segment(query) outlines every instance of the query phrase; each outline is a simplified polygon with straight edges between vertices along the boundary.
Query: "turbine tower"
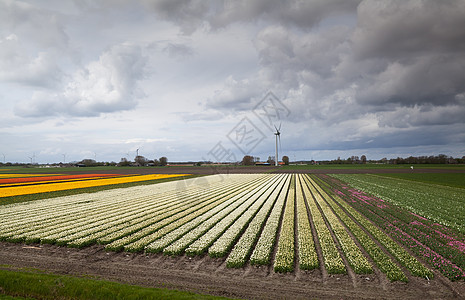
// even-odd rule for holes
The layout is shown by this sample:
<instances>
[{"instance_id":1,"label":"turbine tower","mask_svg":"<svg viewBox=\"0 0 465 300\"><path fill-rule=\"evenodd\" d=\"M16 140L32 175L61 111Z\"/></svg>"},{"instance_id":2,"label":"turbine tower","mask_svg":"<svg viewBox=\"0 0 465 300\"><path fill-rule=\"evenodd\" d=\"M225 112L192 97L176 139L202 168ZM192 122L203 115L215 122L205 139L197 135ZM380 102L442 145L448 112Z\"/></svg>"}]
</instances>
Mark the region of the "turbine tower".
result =
<instances>
[{"instance_id":1,"label":"turbine tower","mask_svg":"<svg viewBox=\"0 0 465 300\"><path fill-rule=\"evenodd\" d=\"M278 137L279 139L279 143L281 147L280 134L281 124L280 122L279 129L275 126L274 126L276 130L275 135L276 142L275 140L276 146L276 151L275 162L275 166L278 166Z\"/></svg>"}]
</instances>

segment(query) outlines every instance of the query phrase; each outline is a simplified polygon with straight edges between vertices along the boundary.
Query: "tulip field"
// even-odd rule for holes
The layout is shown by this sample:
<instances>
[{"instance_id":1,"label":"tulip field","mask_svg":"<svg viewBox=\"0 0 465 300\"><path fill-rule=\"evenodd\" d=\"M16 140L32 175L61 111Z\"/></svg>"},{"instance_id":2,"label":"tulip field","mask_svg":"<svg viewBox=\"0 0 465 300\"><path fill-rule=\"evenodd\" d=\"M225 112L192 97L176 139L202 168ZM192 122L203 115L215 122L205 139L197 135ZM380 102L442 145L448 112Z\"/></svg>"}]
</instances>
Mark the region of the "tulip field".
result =
<instances>
[{"instance_id":1,"label":"tulip field","mask_svg":"<svg viewBox=\"0 0 465 300\"><path fill-rule=\"evenodd\" d=\"M411 210L395 204L405 198L406 187L397 193L389 192L377 176L359 175L254 174L218 175L108 190L5 205L0 206L0 240L17 243L38 243L80 248L92 245L102 245L106 251L161 253L171 256L207 256L223 259L228 268L241 268L247 265L268 266L277 273L318 270L326 274L383 274L388 280L406 282L413 277L431 280L437 271L452 281L462 281L465 277L465 237L460 219L463 215L459 209L451 209L444 214L433 206L422 210L421 204L413 203ZM26 191L49 189L62 185L76 188L104 182L114 182L169 176L164 175L117 176L111 175L89 176L43 176L16 178L0 177L0 196L19 194L20 186ZM442 196L442 206L447 207L447 200L463 202L463 194L458 193L459 188L427 190Z\"/></svg>"},{"instance_id":2,"label":"tulip field","mask_svg":"<svg viewBox=\"0 0 465 300\"><path fill-rule=\"evenodd\" d=\"M0 202L2 197L9 197L41 193L78 189L126 183L147 181L182 176L186 174L162 174L140 175L134 175L128 176L116 174L91 174L73 175L41 174L0 174Z\"/></svg>"}]
</instances>

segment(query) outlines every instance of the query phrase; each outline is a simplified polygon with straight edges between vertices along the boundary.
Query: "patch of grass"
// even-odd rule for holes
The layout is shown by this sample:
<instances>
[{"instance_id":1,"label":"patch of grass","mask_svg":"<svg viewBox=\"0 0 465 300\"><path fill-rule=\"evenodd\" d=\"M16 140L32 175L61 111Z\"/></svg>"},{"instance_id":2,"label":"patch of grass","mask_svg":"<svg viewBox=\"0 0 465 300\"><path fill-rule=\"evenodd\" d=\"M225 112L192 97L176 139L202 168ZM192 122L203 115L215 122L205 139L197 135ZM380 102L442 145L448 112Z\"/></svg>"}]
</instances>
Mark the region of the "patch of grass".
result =
<instances>
[{"instance_id":1,"label":"patch of grass","mask_svg":"<svg viewBox=\"0 0 465 300\"><path fill-rule=\"evenodd\" d=\"M378 175L388 177L416 181L426 183L430 183L448 186L461 188L465 188L465 173L394 173L392 174L376 174Z\"/></svg>"},{"instance_id":2,"label":"patch of grass","mask_svg":"<svg viewBox=\"0 0 465 300\"><path fill-rule=\"evenodd\" d=\"M310 165L295 165L281 166L279 170L316 170L323 169L321 170L332 169L410 169L410 164L368 164L332 164ZM417 164L413 165L415 169L444 169L465 170L465 165L461 164L454 165L448 164Z\"/></svg>"},{"instance_id":3,"label":"patch of grass","mask_svg":"<svg viewBox=\"0 0 465 300\"><path fill-rule=\"evenodd\" d=\"M50 192L24 195L15 196L0 198L0 205L3 205L15 203L25 202L43 199L47 199L65 196L86 193L92 193L100 191L114 189L119 188L123 188L141 185L147 185L179 180L187 179L202 176L204 175L190 175L188 176L184 176L169 178L165 178L153 180L146 181L125 183L119 184L100 186L87 188L83 188L67 190Z\"/></svg>"},{"instance_id":4,"label":"patch of grass","mask_svg":"<svg viewBox=\"0 0 465 300\"><path fill-rule=\"evenodd\" d=\"M0 270L0 298L5 295L6 299L19 299L14 297L20 297L46 299L152 299L228 299L226 298L206 295L202 295L193 293L159 288L147 288L107 281L60 275L18 271Z\"/></svg>"}]
</instances>

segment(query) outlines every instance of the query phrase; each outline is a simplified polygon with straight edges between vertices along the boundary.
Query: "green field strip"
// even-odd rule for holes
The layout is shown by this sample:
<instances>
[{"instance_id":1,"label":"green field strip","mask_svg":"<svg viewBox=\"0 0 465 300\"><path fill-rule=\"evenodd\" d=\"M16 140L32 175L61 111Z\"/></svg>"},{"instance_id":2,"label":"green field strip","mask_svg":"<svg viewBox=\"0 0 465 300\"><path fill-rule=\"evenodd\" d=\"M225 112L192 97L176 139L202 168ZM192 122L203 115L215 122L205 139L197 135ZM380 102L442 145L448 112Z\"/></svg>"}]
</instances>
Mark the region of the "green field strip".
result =
<instances>
[{"instance_id":1,"label":"green field strip","mask_svg":"<svg viewBox=\"0 0 465 300\"><path fill-rule=\"evenodd\" d=\"M312 218L317 233L321 248L323 256L323 260L325 268L329 274L346 274L347 272L346 268L334 241L331 235L330 230L327 226L322 214L319 210L311 192L304 180L303 175L299 174L299 181L301 181L302 187Z\"/></svg>"},{"instance_id":2,"label":"green field strip","mask_svg":"<svg viewBox=\"0 0 465 300\"><path fill-rule=\"evenodd\" d=\"M243 213L249 209L249 207L256 203L263 194L266 193L269 188L276 184L276 183L280 177L274 175L266 182L268 183L264 184L248 195L247 201L242 204L218 222L195 240L189 246L185 251L187 255L198 255L203 253L236 221ZM206 225L201 227L207 227Z\"/></svg>"},{"instance_id":3,"label":"green field strip","mask_svg":"<svg viewBox=\"0 0 465 300\"><path fill-rule=\"evenodd\" d=\"M328 205L323 198L328 196L323 191L319 192L316 188L316 183L307 175L304 177L307 185L331 227L340 244L346 258L349 264L356 274L368 274L373 272L371 265L361 251L347 231Z\"/></svg>"},{"instance_id":4,"label":"green field strip","mask_svg":"<svg viewBox=\"0 0 465 300\"><path fill-rule=\"evenodd\" d=\"M116 251L122 250L124 246L152 233L169 224L185 216L193 213L204 206L205 206L216 200L211 200L218 191L218 189L214 189L205 191L204 198L201 196L192 200L189 204L174 210L172 209L151 220L149 220L127 229L123 232L118 232L105 237L99 240L99 242L110 237L112 239L117 235L117 239L114 240L105 247L106 249ZM226 186L223 191L227 194L229 193L229 185L222 185Z\"/></svg>"},{"instance_id":5,"label":"green field strip","mask_svg":"<svg viewBox=\"0 0 465 300\"><path fill-rule=\"evenodd\" d=\"M365 217L346 202L336 195L332 198L339 204L348 212L353 216L356 221L360 224L377 240L388 250L390 254L394 257L415 276L422 277L428 276L430 279L434 276L432 272L421 263L414 257L407 252L404 248L399 245L388 235L380 229Z\"/></svg>"},{"instance_id":6,"label":"green field strip","mask_svg":"<svg viewBox=\"0 0 465 300\"><path fill-rule=\"evenodd\" d=\"M239 194L233 196L226 202L216 207L204 215L200 216L165 235L159 239L154 241L145 248L146 252L163 252L169 255L177 255L181 254L194 238L202 234L237 207L247 199L246 195L255 190L268 180L269 177L265 176L260 176L257 181L246 189L241 190Z\"/></svg>"},{"instance_id":7,"label":"green field strip","mask_svg":"<svg viewBox=\"0 0 465 300\"><path fill-rule=\"evenodd\" d=\"M238 268L244 266L250 254L253 250L254 245L261 235L268 238L271 235L276 236L276 230L269 232L261 231L265 224L274 207L277 207L277 211L279 211L278 218L279 223L279 218L288 189L290 180L290 175L286 175L284 182L278 186L268 198L264 205L260 209L250 222L244 232L240 237L237 243L236 243L226 259L226 263L227 267L233 267ZM272 249L265 249L264 252L270 253ZM277 228L276 224L275 228Z\"/></svg>"},{"instance_id":8,"label":"green field strip","mask_svg":"<svg viewBox=\"0 0 465 300\"><path fill-rule=\"evenodd\" d=\"M465 189L465 172L461 173L446 173L440 172L442 173L385 173L377 174L378 176L395 178L398 179L407 180L429 184L447 186Z\"/></svg>"},{"instance_id":9,"label":"green field strip","mask_svg":"<svg viewBox=\"0 0 465 300\"><path fill-rule=\"evenodd\" d=\"M294 270L295 248L294 246L295 242L295 179L297 175L293 174L287 195L283 218L281 225L280 231L274 263L273 267L275 272L291 272Z\"/></svg>"},{"instance_id":10,"label":"green field strip","mask_svg":"<svg viewBox=\"0 0 465 300\"><path fill-rule=\"evenodd\" d=\"M276 240L281 218L283 212L287 197L288 192L295 193L295 182L294 175L289 175L288 180L279 195L275 205L268 218L262 232L250 257L250 263L253 265L268 265L271 261L271 257ZM294 184L291 191L291 182Z\"/></svg>"},{"instance_id":11,"label":"green field strip","mask_svg":"<svg viewBox=\"0 0 465 300\"><path fill-rule=\"evenodd\" d=\"M332 176L346 182L355 188L389 201L390 202L405 208L415 213L444 225L455 228L465 234L465 193L463 188L457 188L412 181L408 180L371 175L360 174L344 175L339 174Z\"/></svg>"},{"instance_id":12,"label":"green field strip","mask_svg":"<svg viewBox=\"0 0 465 300\"><path fill-rule=\"evenodd\" d=\"M390 281L407 281L408 279L402 271L400 267L395 264L390 258L363 229L360 225L355 222L333 199L333 198L338 196L332 194L330 198L317 183L315 186L324 197L327 202L338 216L354 235L373 260L381 272L383 272Z\"/></svg>"},{"instance_id":13,"label":"green field strip","mask_svg":"<svg viewBox=\"0 0 465 300\"><path fill-rule=\"evenodd\" d=\"M209 256L214 257L222 257L226 255L228 251L232 248L234 244L245 229L254 217L265 204L270 196L278 189L281 189L285 179L285 175L280 175L279 181L269 189L246 211L214 242L212 246L209 247L208 252Z\"/></svg>"},{"instance_id":14,"label":"green field strip","mask_svg":"<svg viewBox=\"0 0 465 300\"><path fill-rule=\"evenodd\" d=\"M210 199L216 201L190 214L167 225L159 230L125 246L123 250L132 252L137 251L141 251L149 244L155 240L169 233L183 225L205 214L210 215L210 212L230 199L241 193L245 189L252 187L254 182L249 181L245 182L238 182L234 187L230 187L227 194L212 193L216 196Z\"/></svg>"},{"instance_id":15,"label":"green field strip","mask_svg":"<svg viewBox=\"0 0 465 300\"><path fill-rule=\"evenodd\" d=\"M425 260L430 266L439 269L446 276L452 280L463 277L463 271L459 271L465 269L465 256L463 252L463 241L465 241L465 236L450 227L445 227L434 222L412 213L401 207L387 202L380 202L373 196L372 201L355 203L354 204L365 216L373 221L399 242L410 249L417 255Z\"/></svg>"},{"instance_id":16,"label":"green field strip","mask_svg":"<svg viewBox=\"0 0 465 300\"><path fill-rule=\"evenodd\" d=\"M296 174L296 192L297 224L297 242L299 261L299 268L302 270L311 270L319 268L319 262L313 235L309 217L303 189L300 174Z\"/></svg>"},{"instance_id":17,"label":"green field strip","mask_svg":"<svg viewBox=\"0 0 465 300\"><path fill-rule=\"evenodd\" d=\"M386 204L378 205L379 200L371 196L366 198L373 200L366 202L354 202L352 205L368 218L383 229L396 240L410 250L433 268L437 269L444 275L453 281L465 278L463 268L465 261L465 257L461 248L464 242L448 235L452 229L443 226L411 213L398 206L384 202ZM422 276L422 270L418 270L417 276L424 277L431 277L432 273L424 268Z\"/></svg>"}]
</instances>

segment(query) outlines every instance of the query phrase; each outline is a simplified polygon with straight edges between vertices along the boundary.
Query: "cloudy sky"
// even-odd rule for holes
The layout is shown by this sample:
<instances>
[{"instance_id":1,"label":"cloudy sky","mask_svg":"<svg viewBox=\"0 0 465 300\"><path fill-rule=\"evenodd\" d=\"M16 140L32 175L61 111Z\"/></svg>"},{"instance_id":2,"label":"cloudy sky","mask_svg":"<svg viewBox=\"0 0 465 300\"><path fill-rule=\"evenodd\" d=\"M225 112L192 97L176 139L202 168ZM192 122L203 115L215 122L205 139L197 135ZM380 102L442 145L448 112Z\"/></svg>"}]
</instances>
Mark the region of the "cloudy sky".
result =
<instances>
[{"instance_id":1,"label":"cloudy sky","mask_svg":"<svg viewBox=\"0 0 465 300\"><path fill-rule=\"evenodd\" d=\"M331 159L365 155L371 159L443 154L459 157L465 156L465 0L440 1L260 0L217 1L180 0L24 1L0 0L0 161L44 163L90 159L119 162L123 158L133 159L138 148L139 154L151 159L167 156L170 161L240 160L245 153L265 159L274 153L275 143L274 126L281 127L281 155L286 154L292 160Z\"/></svg>"}]
</instances>

